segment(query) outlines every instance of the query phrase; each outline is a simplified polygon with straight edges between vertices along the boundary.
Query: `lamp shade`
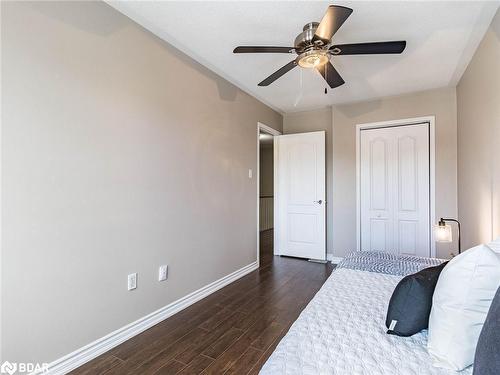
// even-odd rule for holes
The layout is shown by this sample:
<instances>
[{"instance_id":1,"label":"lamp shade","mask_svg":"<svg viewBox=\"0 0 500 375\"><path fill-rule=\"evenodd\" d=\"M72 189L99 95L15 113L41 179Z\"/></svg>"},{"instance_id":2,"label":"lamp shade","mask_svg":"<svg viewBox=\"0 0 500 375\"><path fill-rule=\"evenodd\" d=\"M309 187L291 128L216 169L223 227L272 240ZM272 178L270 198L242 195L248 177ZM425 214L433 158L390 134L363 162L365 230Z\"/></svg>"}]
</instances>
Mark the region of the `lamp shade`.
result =
<instances>
[{"instance_id":1,"label":"lamp shade","mask_svg":"<svg viewBox=\"0 0 500 375\"><path fill-rule=\"evenodd\" d=\"M435 241L438 242L452 242L452 233L451 226L446 224L439 224L434 226L434 233Z\"/></svg>"}]
</instances>

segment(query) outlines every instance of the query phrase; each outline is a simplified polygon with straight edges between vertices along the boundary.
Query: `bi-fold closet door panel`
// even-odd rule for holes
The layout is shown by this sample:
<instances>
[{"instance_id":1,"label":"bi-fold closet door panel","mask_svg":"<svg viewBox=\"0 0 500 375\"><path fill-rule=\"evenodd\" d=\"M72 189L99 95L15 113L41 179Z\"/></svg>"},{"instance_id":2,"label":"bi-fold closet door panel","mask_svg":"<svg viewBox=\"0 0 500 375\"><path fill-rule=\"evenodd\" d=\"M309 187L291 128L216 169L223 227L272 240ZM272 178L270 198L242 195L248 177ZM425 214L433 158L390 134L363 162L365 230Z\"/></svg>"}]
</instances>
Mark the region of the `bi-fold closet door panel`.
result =
<instances>
[{"instance_id":1,"label":"bi-fold closet door panel","mask_svg":"<svg viewBox=\"0 0 500 375\"><path fill-rule=\"evenodd\" d=\"M367 129L361 130L360 145L360 220L361 250L381 251L420 256L430 256L430 183L429 144L429 123L414 125Z\"/></svg>"}]
</instances>

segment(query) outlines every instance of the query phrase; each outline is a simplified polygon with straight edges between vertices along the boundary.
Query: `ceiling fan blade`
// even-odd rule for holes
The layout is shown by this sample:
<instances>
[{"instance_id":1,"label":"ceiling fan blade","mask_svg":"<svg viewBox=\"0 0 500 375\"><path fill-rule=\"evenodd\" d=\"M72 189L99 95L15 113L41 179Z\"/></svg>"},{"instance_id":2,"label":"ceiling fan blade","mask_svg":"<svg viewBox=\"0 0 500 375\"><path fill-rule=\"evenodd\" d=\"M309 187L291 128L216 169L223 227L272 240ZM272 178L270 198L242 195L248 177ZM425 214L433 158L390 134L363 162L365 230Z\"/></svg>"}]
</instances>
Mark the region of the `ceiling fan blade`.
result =
<instances>
[{"instance_id":1,"label":"ceiling fan blade","mask_svg":"<svg viewBox=\"0 0 500 375\"><path fill-rule=\"evenodd\" d=\"M292 69L296 66L297 66L297 61L293 60L275 72L258 84L258 86L267 86L269 85L279 78Z\"/></svg>"},{"instance_id":2,"label":"ceiling fan blade","mask_svg":"<svg viewBox=\"0 0 500 375\"><path fill-rule=\"evenodd\" d=\"M237 46L233 51L233 53L294 53L296 48L292 47L267 46Z\"/></svg>"},{"instance_id":3,"label":"ceiling fan blade","mask_svg":"<svg viewBox=\"0 0 500 375\"><path fill-rule=\"evenodd\" d=\"M348 55L371 54L399 54L403 52L406 46L406 41L390 41L388 42L380 42L364 43L348 44L334 45L328 50L334 55Z\"/></svg>"},{"instance_id":4,"label":"ceiling fan blade","mask_svg":"<svg viewBox=\"0 0 500 375\"><path fill-rule=\"evenodd\" d=\"M342 6L330 5L327 10L318 27L313 38L313 42L318 40L322 40L326 44L330 41L333 36L351 14L354 11L350 8L344 7Z\"/></svg>"},{"instance_id":5,"label":"ceiling fan blade","mask_svg":"<svg viewBox=\"0 0 500 375\"><path fill-rule=\"evenodd\" d=\"M332 89L339 86L343 85L345 82L337 71L330 62L327 63L317 68L318 71L323 77L327 82Z\"/></svg>"}]
</instances>

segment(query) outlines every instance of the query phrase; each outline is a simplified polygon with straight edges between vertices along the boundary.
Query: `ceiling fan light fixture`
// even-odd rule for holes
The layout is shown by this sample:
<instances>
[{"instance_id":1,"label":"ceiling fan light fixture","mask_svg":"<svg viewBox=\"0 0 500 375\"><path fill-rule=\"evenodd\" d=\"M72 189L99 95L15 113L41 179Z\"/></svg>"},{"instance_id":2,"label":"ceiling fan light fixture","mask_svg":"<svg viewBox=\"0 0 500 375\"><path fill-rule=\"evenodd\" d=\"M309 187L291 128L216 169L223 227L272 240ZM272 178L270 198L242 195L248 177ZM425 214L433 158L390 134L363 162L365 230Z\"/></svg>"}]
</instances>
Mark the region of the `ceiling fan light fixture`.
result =
<instances>
[{"instance_id":1,"label":"ceiling fan light fixture","mask_svg":"<svg viewBox=\"0 0 500 375\"><path fill-rule=\"evenodd\" d=\"M299 66L306 68L316 68L321 66L325 64L329 61L329 57L326 51L319 50L314 50L305 52L299 56L298 61Z\"/></svg>"}]
</instances>

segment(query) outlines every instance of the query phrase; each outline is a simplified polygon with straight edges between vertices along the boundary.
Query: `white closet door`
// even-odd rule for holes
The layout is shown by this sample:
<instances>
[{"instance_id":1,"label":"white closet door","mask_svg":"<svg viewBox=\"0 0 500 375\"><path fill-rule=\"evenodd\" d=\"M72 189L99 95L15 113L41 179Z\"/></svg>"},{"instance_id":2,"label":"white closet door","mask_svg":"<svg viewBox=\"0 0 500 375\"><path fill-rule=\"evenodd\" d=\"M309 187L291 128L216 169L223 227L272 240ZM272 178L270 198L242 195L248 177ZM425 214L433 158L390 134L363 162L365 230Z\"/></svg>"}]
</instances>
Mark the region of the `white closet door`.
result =
<instances>
[{"instance_id":1,"label":"white closet door","mask_svg":"<svg viewBox=\"0 0 500 375\"><path fill-rule=\"evenodd\" d=\"M394 207L395 229L394 237L395 247L399 254L404 254L420 256L430 256L430 195L429 128L428 124L421 124L395 128L394 134L395 138L395 166L396 176L394 197L395 201Z\"/></svg>"},{"instance_id":2,"label":"white closet door","mask_svg":"<svg viewBox=\"0 0 500 375\"><path fill-rule=\"evenodd\" d=\"M370 250L394 252L393 235L393 179L394 173L392 160L394 152L393 135L389 128L361 131L361 150L360 180L361 202L361 249L366 251Z\"/></svg>"},{"instance_id":3,"label":"white closet door","mask_svg":"<svg viewBox=\"0 0 500 375\"><path fill-rule=\"evenodd\" d=\"M361 130L360 156L361 244L361 250L383 251L420 256L430 256L430 191L429 180L429 124L418 124L406 126Z\"/></svg>"},{"instance_id":4,"label":"white closet door","mask_svg":"<svg viewBox=\"0 0 500 375\"><path fill-rule=\"evenodd\" d=\"M278 241L277 246L280 255L285 255L313 259L326 260L325 216L326 212L325 191L325 131L315 132L277 136L273 138L278 157L277 163L278 169L276 185L278 208L277 216L278 220L275 226Z\"/></svg>"}]
</instances>

